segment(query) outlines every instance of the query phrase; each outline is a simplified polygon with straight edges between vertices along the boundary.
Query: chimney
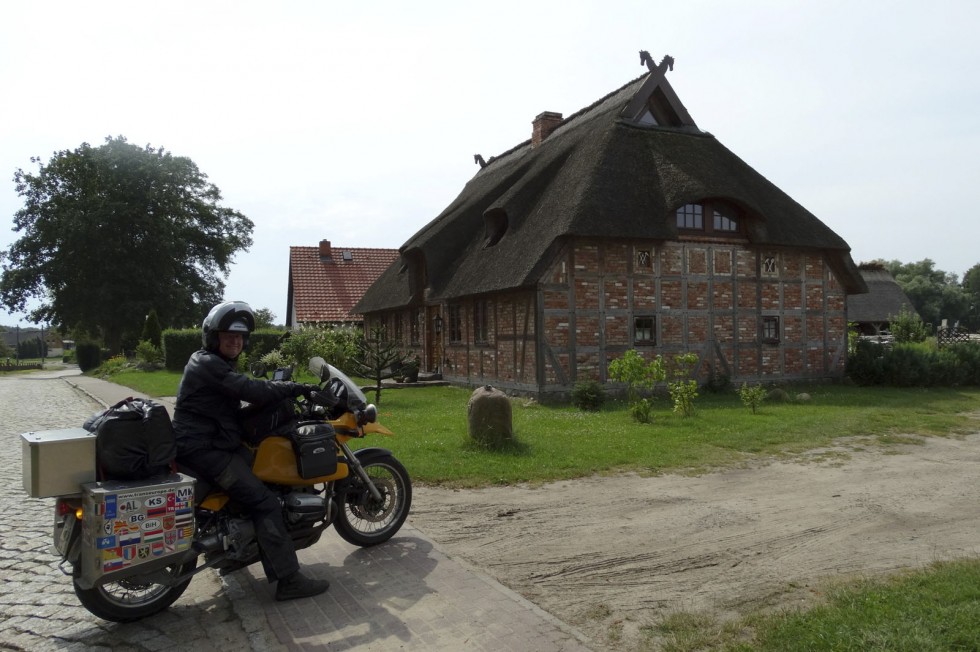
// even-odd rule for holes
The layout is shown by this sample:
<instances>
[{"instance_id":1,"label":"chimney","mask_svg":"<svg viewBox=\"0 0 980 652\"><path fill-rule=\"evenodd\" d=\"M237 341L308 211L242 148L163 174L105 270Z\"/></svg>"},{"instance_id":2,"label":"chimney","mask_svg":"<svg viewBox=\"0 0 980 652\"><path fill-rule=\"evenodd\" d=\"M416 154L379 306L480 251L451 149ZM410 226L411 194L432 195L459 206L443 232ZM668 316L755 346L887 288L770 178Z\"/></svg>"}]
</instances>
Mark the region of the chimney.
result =
<instances>
[{"instance_id":1,"label":"chimney","mask_svg":"<svg viewBox=\"0 0 980 652\"><path fill-rule=\"evenodd\" d=\"M562 114L548 111L538 114L532 123L533 127L532 134L532 147L537 147L559 126L562 121Z\"/></svg>"},{"instance_id":2,"label":"chimney","mask_svg":"<svg viewBox=\"0 0 980 652\"><path fill-rule=\"evenodd\" d=\"M319 255L321 259L325 259L332 258L331 244L329 240L321 240L319 243Z\"/></svg>"}]
</instances>

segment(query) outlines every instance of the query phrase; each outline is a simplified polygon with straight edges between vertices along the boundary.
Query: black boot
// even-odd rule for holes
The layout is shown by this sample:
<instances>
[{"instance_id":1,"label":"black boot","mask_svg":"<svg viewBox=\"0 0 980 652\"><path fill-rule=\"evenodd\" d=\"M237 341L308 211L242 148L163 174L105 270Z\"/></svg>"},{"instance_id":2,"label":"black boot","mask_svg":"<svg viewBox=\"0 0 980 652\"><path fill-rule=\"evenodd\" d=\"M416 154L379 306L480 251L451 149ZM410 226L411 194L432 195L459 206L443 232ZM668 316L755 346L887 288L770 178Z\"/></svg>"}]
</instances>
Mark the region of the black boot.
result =
<instances>
[{"instance_id":1,"label":"black boot","mask_svg":"<svg viewBox=\"0 0 980 652\"><path fill-rule=\"evenodd\" d=\"M328 590L330 581L313 579L305 577L301 572L297 571L291 575L278 581L276 591L276 600L282 601L318 595Z\"/></svg>"}]
</instances>

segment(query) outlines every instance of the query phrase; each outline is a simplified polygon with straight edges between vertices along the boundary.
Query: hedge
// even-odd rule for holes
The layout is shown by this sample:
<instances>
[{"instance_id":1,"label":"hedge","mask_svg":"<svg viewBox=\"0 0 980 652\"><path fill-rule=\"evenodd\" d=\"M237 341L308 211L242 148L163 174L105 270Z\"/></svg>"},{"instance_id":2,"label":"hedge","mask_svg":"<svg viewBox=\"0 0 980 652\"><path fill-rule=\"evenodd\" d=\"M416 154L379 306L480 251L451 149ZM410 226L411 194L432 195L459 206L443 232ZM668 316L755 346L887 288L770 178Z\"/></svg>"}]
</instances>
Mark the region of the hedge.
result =
<instances>
[{"instance_id":1,"label":"hedge","mask_svg":"<svg viewBox=\"0 0 980 652\"><path fill-rule=\"evenodd\" d=\"M163 332L162 336L163 350L166 369L173 371L182 371L191 355L202 347L201 329L168 329ZM285 332L283 329L266 328L257 330L250 335L247 353L249 359L256 359L278 347Z\"/></svg>"},{"instance_id":2,"label":"hedge","mask_svg":"<svg viewBox=\"0 0 980 652\"><path fill-rule=\"evenodd\" d=\"M898 344L887 346L861 340L847 361L847 375L858 385L880 385L906 387L980 385L980 343L963 343L936 350L925 344Z\"/></svg>"}]
</instances>

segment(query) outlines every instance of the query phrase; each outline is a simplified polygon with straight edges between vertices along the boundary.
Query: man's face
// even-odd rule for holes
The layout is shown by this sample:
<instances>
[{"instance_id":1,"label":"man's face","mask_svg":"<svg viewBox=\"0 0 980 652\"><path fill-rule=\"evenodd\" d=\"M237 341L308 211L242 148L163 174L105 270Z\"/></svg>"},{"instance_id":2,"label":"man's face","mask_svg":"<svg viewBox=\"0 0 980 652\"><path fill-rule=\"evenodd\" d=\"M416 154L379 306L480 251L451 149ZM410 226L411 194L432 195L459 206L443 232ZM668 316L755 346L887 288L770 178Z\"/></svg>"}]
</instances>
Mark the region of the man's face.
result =
<instances>
[{"instance_id":1,"label":"man's face","mask_svg":"<svg viewBox=\"0 0 980 652\"><path fill-rule=\"evenodd\" d=\"M241 333L229 332L218 332L219 354L230 360L235 358L241 353L243 346L243 336Z\"/></svg>"}]
</instances>

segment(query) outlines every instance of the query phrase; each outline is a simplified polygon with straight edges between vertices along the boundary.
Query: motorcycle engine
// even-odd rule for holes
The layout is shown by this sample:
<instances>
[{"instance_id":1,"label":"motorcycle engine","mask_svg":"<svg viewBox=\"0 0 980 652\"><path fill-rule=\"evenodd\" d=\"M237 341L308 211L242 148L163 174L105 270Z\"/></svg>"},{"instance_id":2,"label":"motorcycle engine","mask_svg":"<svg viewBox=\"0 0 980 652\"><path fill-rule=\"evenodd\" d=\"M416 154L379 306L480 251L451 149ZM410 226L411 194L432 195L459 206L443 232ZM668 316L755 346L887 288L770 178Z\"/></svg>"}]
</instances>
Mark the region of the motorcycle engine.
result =
<instances>
[{"instance_id":1,"label":"motorcycle engine","mask_svg":"<svg viewBox=\"0 0 980 652\"><path fill-rule=\"evenodd\" d=\"M318 495L299 492L293 492L286 495L283 499L284 513L287 527L292 529L312 526L324 520L329 521L328 514L330 502Z\"/></svg>"}]
</instances>

